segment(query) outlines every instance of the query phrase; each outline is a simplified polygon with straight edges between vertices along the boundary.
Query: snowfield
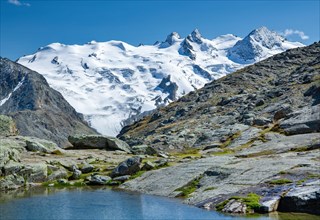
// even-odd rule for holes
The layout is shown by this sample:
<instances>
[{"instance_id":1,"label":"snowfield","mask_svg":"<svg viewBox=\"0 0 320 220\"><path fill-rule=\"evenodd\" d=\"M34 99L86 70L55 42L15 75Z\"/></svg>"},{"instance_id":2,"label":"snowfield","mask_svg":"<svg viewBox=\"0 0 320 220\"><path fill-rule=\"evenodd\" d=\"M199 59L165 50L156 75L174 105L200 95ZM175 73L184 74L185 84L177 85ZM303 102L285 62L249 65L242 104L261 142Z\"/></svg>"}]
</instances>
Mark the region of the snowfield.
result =
<instances>
[{"instance_id":1,"label":"snowfield","mask_svg":"<svg viewBox=\"0 0 320 220\"><path fill-rule=\"evenodd\" d=\"M253 31L243 39L230 34L221 36L211 40L203 38L197 29L185 38L181 38L176 32L170 34L165 41L151 45L133 46L121 41L98 42L92 41L84 45L66 45L58 43L54 43L38 49L34 54L22 57L17 62L42 74L53 88L59 91L72 106L79 112L83 114L90 125L103 134L116 136L124 125L124 120L143 112L152 110L159 106L167 104L189 92L202 87L206 83L224 76L240 68L291 48L304 46L300 43L287 41L276 33L263 27Z\"/></svg>"}]
</instances>

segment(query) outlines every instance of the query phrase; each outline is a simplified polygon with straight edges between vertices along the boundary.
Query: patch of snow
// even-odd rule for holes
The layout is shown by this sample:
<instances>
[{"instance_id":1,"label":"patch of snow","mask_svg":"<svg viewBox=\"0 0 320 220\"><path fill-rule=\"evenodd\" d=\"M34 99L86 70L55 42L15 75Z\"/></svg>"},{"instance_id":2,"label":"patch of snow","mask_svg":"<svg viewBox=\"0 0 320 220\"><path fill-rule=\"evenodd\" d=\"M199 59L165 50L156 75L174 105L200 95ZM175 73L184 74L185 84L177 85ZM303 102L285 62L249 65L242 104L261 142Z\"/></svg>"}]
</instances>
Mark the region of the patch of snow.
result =
<instances>
[{"instance_id":1,"label":"patch of snow","mask_svg":"<svg viewBox=\"0 0 320 220\"><path fill-rule=\"evenodd\" d=\"M23 77L21 81L17 84L17 87L16 85L12 92L9 93L7 97L1 100L0 101L0 106L1 106L7 102L15 91L19 89L22 85L24 81L25 77Z\"/></svg>"}]
</instances>

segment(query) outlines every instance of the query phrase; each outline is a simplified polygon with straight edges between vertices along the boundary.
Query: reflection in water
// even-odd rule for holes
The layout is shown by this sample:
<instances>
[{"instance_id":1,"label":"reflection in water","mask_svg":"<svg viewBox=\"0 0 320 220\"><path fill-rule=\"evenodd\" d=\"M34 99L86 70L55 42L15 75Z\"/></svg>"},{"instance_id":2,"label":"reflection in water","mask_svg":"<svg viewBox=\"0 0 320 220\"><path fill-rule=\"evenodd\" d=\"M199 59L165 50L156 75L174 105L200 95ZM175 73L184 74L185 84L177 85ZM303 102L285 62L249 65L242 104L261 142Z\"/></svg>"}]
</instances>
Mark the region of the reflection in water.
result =
<instances>
[{"instance_id":1,"label":"reflection in water","mask_svg":"<svg viewBox=\"0 0 320 220\"><path fill-rule=\"evenodd\" d=\"M247 219L247 217L233 216L227 216L213 211L209 211L182 204L180 200L166 198L122 191L111 190L108 188L81 188L67 189L45 188L40 187L38 188L33 188L27 191L17 191L13 193L0 193L0 219ZM319 217L309 215L285 214L273 214L269 216L250 216L256 219L262 220L269 219L300 219L315 219Z\"/></svg>"}]
</instances>

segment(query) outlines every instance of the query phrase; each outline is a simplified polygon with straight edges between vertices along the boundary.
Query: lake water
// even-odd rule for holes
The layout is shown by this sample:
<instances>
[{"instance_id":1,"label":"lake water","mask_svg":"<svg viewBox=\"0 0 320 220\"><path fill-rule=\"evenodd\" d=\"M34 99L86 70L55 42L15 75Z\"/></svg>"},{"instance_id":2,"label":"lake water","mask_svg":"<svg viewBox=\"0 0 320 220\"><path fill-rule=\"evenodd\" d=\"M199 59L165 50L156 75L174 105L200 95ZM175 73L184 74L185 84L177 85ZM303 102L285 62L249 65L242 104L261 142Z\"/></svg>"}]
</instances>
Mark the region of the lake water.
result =
<instances>
[{"instance_id":1,"label":"lake water","mask_svg":"<svg viewBox=\"0 0 320 220\"><path fill-rule=\"evenodd\" d=\"M69 189L44 189L23 192L13 195L9 194L0 194L0 219L39 219L43 220L48 219L149 219L241 219L248 219L243 217L236 217L223 215L213 211L209 211L183 204L177 199L172 199L161 197L121 191L117 191L106 188L92 189L86 189L80 188L71 190ZM291 219L289 218L279 218L279 214L272 216L255 216L254 219L264 220L269 219Z\"/></svg>"}]
</instances>

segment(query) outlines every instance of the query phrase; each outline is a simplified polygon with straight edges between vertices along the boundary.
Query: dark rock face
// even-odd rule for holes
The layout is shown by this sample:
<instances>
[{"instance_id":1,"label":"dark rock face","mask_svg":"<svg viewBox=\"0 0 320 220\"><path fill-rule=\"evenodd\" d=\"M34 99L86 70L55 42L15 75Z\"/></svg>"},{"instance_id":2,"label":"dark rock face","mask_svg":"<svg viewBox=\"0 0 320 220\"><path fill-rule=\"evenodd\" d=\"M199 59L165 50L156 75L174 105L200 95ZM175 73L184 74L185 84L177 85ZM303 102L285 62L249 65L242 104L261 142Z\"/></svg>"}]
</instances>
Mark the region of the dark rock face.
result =
<instances>
[{"instance_id":1,"label":"dark rock face","mask_svg":"<svg viewBox=\"0 0 320 220\"><path fill-rule=\"evenodd\" d=\"M193 48L188 39L187 37L186 39L182 41L181 46L180 50L179 48L179 53L182 55L188 56L191 60L195 60L196 59L196 55L194 51L193 52Z\"/></svg>"},{"instance_id":2,"label":"dark rock face","mask_svg":"<svg viewBox=\"0 0 320 220\"><path fill-rule=\"evenodd\" d=\"M112 171L111 176L112 177L114 178L115 177L127 175L131 175L139 171L140 170L141 158L139 157L132 157L121 163Z\"/></svg>"},{"instance_id":3,"label":"dark rock face","mask_svg":"<svg viewBox=\"0 0 320 220\"><path fill-rule=\"evenodd\" d=\"M289 192L282 198L281 199L279 204L278 211L289 212L304 212L311 213L319 215L320 213L319 206L320 208L320 189L318 185L314 185L316 186L307 186L300 189L299 188L299 187Z\"/></svg>"},{"instance_id":4,"label":"dark rock face","mask_svg":"<svg viewBox=\"0 0 320 220\"><path fill-rule=\"evenodd\" d=\"M163 93L167 93L170 94L166 97L169 99L173 101L176 100L176 95L178 88L177 84L173 82L172 83L170 79L171 77L170 75L167 77L163 78L159 85L155 88L158 89L160 89Z\"/></svg>"},{"instance_id":5,"label":"dark rock face","mask_svg":"<svg viewBox=\"0 0 320 220\"><path fill-rule=\"evenodd\" d=\"M0 58L0 68L1 72L0 77L0 114L11 116L14 120L20 135L33 136L50 140L56 142L62 147L68 145L67 136L79 133L92 134L96 133L93 129L89 127L83 119L82 115L76 112L74 108L64 99L60 93L50 87L43 76L21 65L4 58Z\"/></svg>"}]
</instances>

